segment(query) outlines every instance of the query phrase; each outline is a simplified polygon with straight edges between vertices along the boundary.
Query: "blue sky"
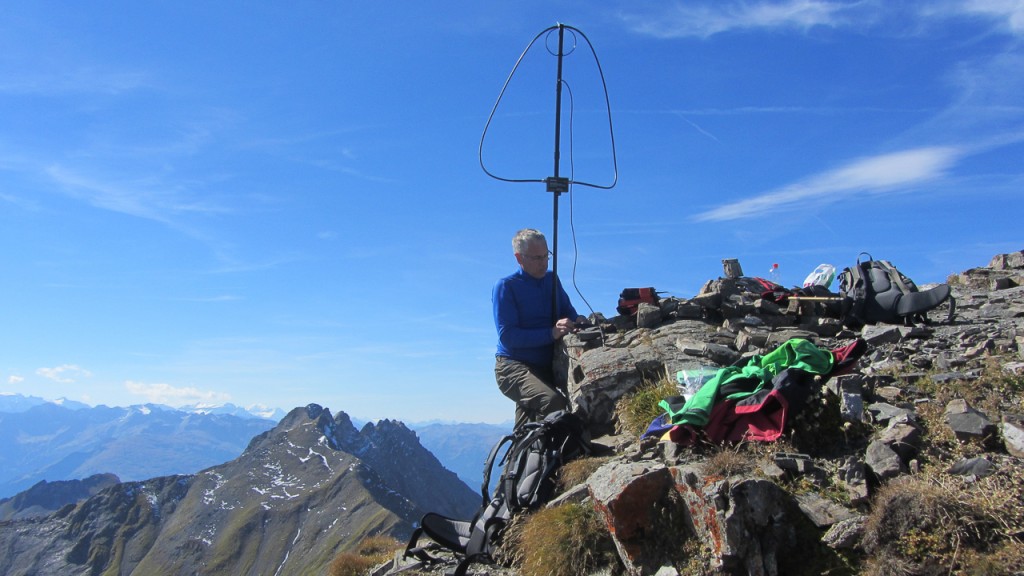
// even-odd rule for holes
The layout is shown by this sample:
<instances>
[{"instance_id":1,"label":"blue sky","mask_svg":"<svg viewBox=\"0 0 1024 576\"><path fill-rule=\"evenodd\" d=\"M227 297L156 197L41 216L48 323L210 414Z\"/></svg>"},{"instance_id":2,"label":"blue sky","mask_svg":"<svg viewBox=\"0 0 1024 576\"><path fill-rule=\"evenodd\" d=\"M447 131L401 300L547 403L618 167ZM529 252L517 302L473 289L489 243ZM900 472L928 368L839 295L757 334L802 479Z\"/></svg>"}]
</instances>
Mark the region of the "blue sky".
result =
<instances>
[{"instance_id":1,"label":"blue sky","mask_svg":"<svg viewBox=\"0 0 1024 576\"><path fill-rule=\"evenodd\" d=\"M723 258L738 258L748 275L764 275L777 262L783 284L796 285L820 263L849 266L862 250L893 262L921 285L988 262L993 255L1024 248L1019 223L1024 211L1024 3L1019 0L702 2L182 2L6 2L0 28L0 282L3 292L0 391L102 404L223 402L289 408L313 402L366 419L508 421L513 405L495 390L490 293L494 280L515 270L509 239L519 227L537 227L552 237L554 200L541 184L504 183L483 173L478 156L484 125L514 64L532 39L557 22L579 29L564 62L560 175L595 184L618 183L610 190L578 186L559 198L558 269L577 307L613 315L619 290L647 285L686 298L721 273ZM554 40L541 35L508 85L481 148L485 166L501 178L541 180L554 174ZM614 166L603 90L588 39L607 81L616 156Z\"/></svg>"}]
</instances>

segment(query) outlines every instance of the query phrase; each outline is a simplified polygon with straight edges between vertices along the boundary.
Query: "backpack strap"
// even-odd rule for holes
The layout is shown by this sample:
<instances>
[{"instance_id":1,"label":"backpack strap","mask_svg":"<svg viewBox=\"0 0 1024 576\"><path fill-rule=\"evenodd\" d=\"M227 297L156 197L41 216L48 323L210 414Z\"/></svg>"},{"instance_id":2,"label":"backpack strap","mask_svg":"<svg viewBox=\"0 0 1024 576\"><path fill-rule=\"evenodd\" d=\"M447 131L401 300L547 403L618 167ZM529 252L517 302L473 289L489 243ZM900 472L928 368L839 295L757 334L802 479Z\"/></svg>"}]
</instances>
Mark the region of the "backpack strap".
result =
<instances>
[{"instance_id":1,"label":"backpack strap","mask_svg":"<svg viewBox=\"0 0 1024 576\"><path fill-rule=\"evenodd\" d=\"M881 267L887 274L891 282L897 286L903 294L909 294L917 291L916 286L912 287L908 285L906 277L901 273L889 261L881 260L876 262L876 266Z\"/></svg>"},{"instance_id":2,"label":"backpack strap","mask_svg":"<svg viewBox=\"0 0 1024 576\"><path fill-rule=\"evenodd\" d=\"M417 547L416 545L423 533L422 526L415 529L412 534L403 555L403 558L415 557L421 561L428 563L437 560L426 551L436 546L435 542L422 547Z\"/></svg>"},{"instance_id":3,"label":"backpack strap","mask_svg":"<svg viewBox=\"0 0 1024 576\"><path fill-rule=\"evenodd\" d=\"M510 509L515 510L526 507L541 483L537 481L526 496L519 494L518 490L521 470L519 469L518 462L524 452L530 451L531 445L543 436L546 432L548 427L546 422L533 422L523 426L523 435L519 436L514 444L505 455L505 470L501 478L502 490Z\"/></svg>"},{"instance_id":4,"label":"backpack strap","mask_svg":"<svg viewBox=\"0 0 1024 576\"><path fill-rule=\"evenodd\" d=\"M856 265L847 269L849 272L849 284L846 289L844 311L844 315L848 320L844 323L848 326L865 323L864 313L867 297L867 291L866 280L862 263L859 256ZM869 254L869 260L866 262L871 262Z\"/></svg>"},{"instance_id":5,"label":"backpack strap","mask_svg":"<svg viewBox=\"0 0 1024 576\"><path fill-rule=\"evenodd\" d=\"M507 459L509 450L511 452L511 444L514 438L514 433L505 436L498 441L492 448L485 462L481 490L482 502L482 506L486 507L491 499L489 491L489 486L494 463L502 447L506 444L510 444L509 448L502 459L502 463Z\"/></svg>"}]
</instances>

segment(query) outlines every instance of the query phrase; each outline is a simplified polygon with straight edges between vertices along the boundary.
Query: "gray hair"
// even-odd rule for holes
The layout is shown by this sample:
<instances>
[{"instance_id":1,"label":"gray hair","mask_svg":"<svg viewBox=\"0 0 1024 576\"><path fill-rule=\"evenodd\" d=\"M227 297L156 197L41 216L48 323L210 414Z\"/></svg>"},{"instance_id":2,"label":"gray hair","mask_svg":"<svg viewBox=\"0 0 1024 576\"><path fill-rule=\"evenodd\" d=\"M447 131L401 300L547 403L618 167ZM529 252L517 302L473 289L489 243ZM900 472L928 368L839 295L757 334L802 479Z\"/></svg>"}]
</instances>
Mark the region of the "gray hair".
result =
<instances>
[{"instance_id":1,"label":"gray hair","mask_svg":"<svg viewBox=\"0 0 1024 576\"><path fill-rule=\"evenodd\" d=\"M546 239L542 232L535 229L526 228L518 231L512 241L513 248L515 254L524 254L528 249L530 242L542 242L546 244Z\"/></svg>"}]
</instances>

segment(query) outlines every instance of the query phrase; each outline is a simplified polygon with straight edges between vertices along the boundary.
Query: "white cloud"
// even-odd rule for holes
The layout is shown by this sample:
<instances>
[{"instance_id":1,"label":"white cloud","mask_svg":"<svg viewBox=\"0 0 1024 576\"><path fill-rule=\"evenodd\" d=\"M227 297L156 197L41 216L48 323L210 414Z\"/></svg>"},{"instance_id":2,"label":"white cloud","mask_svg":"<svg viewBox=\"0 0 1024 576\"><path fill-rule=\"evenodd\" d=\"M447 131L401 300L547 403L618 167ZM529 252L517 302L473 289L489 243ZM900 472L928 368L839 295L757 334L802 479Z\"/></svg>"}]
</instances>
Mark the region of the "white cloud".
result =
<instances>
[{"instance_id":1,"label":"white cloud","mask_svg":"<svg viewBox=\"0 0 1024 576\"><path fill-rule=\"evenodd\" d=\"M756 217L783 211L812 209L822 205L836 202L863 193L875 194L901 190L942 176L965 152L953 147L925 147L856 160L842 167L812 176L802 181L744 200L724 205L694 216L696 221L724 221Z\"/></svg>"},{"instance_id":2,"label":"white cloud","mask_svg":"<svg viewBox=\"0 0 1024 576\"><path fill-rule=\"evenodd\" d=\"M188 213L224 213L224 209L209 202L191 198L188 191L177 185L169 185L149 177L121 182L110 180L95 179L57 165L50 165L44 172L70 196L84 201L95 207L169 224L172 216Z\"/></svg>"},{"instance_id":3,"label":"white cloud","mask_svg":"<svg viewBox=\"0 0 1024 576\"><path fill-rule=\"evenodd\" d=\"M10 375L7 380L8 384L17 384L23 381L24 381L24 377L16 375Z\"/></svg>"},{"instance_id":4,"label":"white cloud","mask_svg":"<svg viewBox=\"0 0 1024 576\"><path fill-rule=\"evenodd\" d=\"M91 372L76 365L65 364L57 367L49 368L40 368L36 370L37 374L44 377L59 383L74 383L76 377L91 377Z\"/></svg>"},{"instance_id":5,"label":"white cloud","mask_svg":"<svg viewBox=\"0 0 1024 576\"><path fill-rule=\"evenodd\" d=\"M34 70L30 72L9 70L0 84L0 93L15 94L43 95L47 96L71 94L97 94L114 96L143 89L151 86L151 80L143 72L100 70L88 67L81 67L76 69L49 71Z\"/></svg>"},{"instance_id":6,"label":"white cloud","mask_svg":"<svg viewBox=\"0 0 1024 576\"><path fill-rule=\"evenodd\" d=\"M792 28L805 30L817 26L836 26L844 20L843 13L858 5L820 0L789 0L784 2L717 2L705 5L695 5L691 3L676 3L657 15L628 15L623 17L636 32L662 38L687 37L708 37L719 33L735 30L770 28Z\"/></svg>"},{"instance_id":7,"label":"white cloud","mask_svg":"<svg viewBox=\"0 0 1024 576\"><path fill-rule=\"evenodd\" d=\"M987 19L1003 26L1012 34L1021 34L1024 30L1024 0L938 0L908 7L902 4L873 0L851 1L825 0L733 1L652 3L656 7L642 14L633 12L621 16L634 32L661 38L697 37L706 38L724 32L748 30L807 30L817 26L834 27L854 27L862 32L866 26L890 26L909 18L919 24L929 20L970 17Z\"/></svg>"},{"instance_id":8,"label":"white cloud","mask_svg":"<svg viewBox=\"0 0 1024 576\"><path fill-rule=\"evenodd\" d=\"M1006 25L1012 33L1017 34L1024 32L1024 1L1020 0L965 0L952 6L952 13L962 12L971 15L976 15L993 18L1000 21L1004 21Z\"/></svg>"},{"instance_id":9,"label":"white cloud","mask_svg":"<svg viewBox=\"0 0 1024 576\"><path fill-rule=\"evenodd\" d=\"M148 402L176 406L201 402L222 403L231 399L229 394L211 391L205 391L192 387L177 387L164 383L156 383L150 384L132 381L125 381L125 387L131 394L144 397Z\"/></svg>"}]
</instances>

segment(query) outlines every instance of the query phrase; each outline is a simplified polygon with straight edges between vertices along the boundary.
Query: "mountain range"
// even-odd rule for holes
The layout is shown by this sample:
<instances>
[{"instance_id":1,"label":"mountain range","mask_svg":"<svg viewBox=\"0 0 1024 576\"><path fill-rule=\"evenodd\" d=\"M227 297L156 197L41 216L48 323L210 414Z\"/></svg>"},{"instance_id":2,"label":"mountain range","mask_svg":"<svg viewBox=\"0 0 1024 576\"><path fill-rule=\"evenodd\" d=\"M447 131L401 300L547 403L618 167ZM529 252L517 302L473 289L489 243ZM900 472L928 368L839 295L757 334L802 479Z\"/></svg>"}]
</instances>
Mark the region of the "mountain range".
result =
<instances>
[{"instance_id":1,"label":"mountain range","mask_svg":"<svg viewBox=\"0 0 1024 576\"><path fill-rule=\"evenodd\" d=\"M52 403L41 403L17 412L0 412L0 497L12 496L42 481L59 481L81 479L97 474L114 473L123 481L143 480L164 475L193 473L237 457L252 438L274 426L274 420L252 417L242 418L233 415L192 413L152 404L113 408L105 406L72 408Z\"/></svg>"},{"instance_id":2,"label":"mountain range","mask_svg":"<svg viewBox=\"0 0 1024 576\"><path fill-rule=\"evenodd\" d=\"M469 518L480 498L421 445L415 433L399 422L385 420L356 429L348 416L313 404L292 410L280 423L254 437L239 457L193 474L164 476L109 485L89 497L47 516L0 522L0 574L192 574L320 574L333 557L372 533L407 538L415 522L427 511Z\"/></svg>"},{"instance_id":3,"label":"mountain range","mask_svg":"<svg viewBox=\"0 0 1024 576\"><path fill-rule=\"evenodd\" d=\"M177 410L197 414L227 414L245 418L261 418L278 421L285 416L285 412L279 408L272 408L260 405L256 405L244 408L231 403L217 404L195 403L174 408L169 406L149 403L144 406L165 410ZM0 393L0 413L11 412L9 413L23 412L35 406L46 404L55 404L73 410L90 409L91 405L63 398L49 401L39 397L10 393Z\"/></svg>"},{"instance_id":4,"label":"mountain range","mask_svg":"<svg viewBox=\"0 0 1024 576\"><path fill-rule=\"evenodd\" d=\"M177 408L154 404L125 407L90 406L69 400L47 401L41 398L16 394L0 394L0 499L8 498L41 482L57 482L81 479L98 474L113 474L125 481L143 480L159 476L193 473L239 456L252 437L274 426L285 414L279 408L261 412L259 407L243 408L230 404L216 406L196 404ZM495 442L510 431L511 425L427 422L406 425L418 434L421 443L462 480L475 489L479 486L484 459ZM366 422L352 418L354 425L361 428Z\"/></svg>"}]
</instances>

